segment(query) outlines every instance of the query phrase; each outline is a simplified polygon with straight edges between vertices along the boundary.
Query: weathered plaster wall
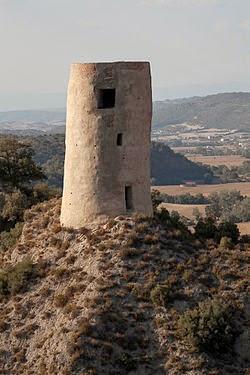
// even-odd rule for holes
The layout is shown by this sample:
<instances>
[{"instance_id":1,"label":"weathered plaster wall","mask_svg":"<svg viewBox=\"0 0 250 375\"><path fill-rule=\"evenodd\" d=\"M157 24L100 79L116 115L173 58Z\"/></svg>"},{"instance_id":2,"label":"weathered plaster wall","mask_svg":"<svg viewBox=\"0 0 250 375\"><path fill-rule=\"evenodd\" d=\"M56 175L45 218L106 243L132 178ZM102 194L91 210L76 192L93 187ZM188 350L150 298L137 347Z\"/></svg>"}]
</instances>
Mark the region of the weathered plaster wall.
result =
<instances>
[{"instance_id":1,"label":"weathered plaster wall","mask_svg":"<svg viewBox=\"0 0 250 375\"><path fill-rule=\"evenodd\" d=\"M131 210L126 210L125 195L125 186L132 186L133 204L133 212L139 212L148 215L152 215L152 207L150 193L150 138L152 110L150 64L145 62L119 62L115 63L77 64L71 65L67 104L66 149L63 198L62 205L61 222L64 226L78 228L95 221L101 222L108 217L114 217L120 215L131 214ZM114 108L98 109L98 89L116 88L116 102ZM123 146L117 146L117 133L123 133Z\"/></svg>"}]
</instances>

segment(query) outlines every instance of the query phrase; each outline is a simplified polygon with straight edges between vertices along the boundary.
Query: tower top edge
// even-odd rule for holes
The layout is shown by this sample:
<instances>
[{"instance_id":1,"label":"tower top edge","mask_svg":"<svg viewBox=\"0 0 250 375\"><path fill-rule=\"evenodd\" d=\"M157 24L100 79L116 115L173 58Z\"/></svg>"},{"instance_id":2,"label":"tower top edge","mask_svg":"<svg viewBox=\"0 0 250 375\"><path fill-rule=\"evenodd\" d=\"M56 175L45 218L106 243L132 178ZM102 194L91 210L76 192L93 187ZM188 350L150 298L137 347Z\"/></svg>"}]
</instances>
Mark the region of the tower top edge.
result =
<instances>
[{"instance_id":1,"label":"tower top edge","mask_svg":"<svg viewBox=\"0 0 250 375\"><path fill-rule=\"evenodd\" d=\"M150 62L148 61L114 61L112 62L94 62L78 63L80 62L73 63L72 62L71 67L95 67L114 66L119 66L119 65L123 66L127 66L134 67L132 66L138 67L136 66L141 66L145 65L146 66L150 65Z\"/></svg>"}]
</instances>

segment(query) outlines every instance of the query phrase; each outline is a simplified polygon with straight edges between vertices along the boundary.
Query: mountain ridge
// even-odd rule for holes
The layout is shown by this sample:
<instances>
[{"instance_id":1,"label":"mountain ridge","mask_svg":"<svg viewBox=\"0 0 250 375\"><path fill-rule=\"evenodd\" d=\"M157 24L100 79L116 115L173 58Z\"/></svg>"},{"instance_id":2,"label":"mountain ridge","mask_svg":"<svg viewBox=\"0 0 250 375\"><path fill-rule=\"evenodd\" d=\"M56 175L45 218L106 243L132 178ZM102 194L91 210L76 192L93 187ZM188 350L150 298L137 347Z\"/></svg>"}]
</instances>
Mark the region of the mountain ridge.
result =
<instances>
[{"instance_id":1,"label":"mountain ridge","mask_svg":"<svg viewBox=\"0 0 250 375\"><path fill-rule=\"evenodd\" d=\"M241 129L250 129L250 93L241 93L228 93L209 95L205 97L195 96L195 97L172 100L160 101L154 103L154 107L153 124L154 128L162 128L169 125L173 125L185 123L201 125L207 128Z\"/></svg>"},{"instance_id":2,"label":"mountain ridge","mask_svg":"<svg viewBox=\"0 0 250 375\"><path fill-rule=\"evenodd\" d=\"M188 98L167 99L163 101L155 101L153 104L153 119L152 124L155 129L160 129L166 126L185 123L198 124L208 128L217 128L240 129L249 130L250 126L250 92L236 92L234 93L222 93L205 96L195 96ZM43 110L29 110L0 112L0 131L5 132L10 131L14 132L22 130L22 127L26 127L26 132L30 127L33 131L50 132L55 132L58 121L63 125L65 125L66 112L64 108L52 108ZM37 123L43 123L44 127L41 131ZM63 132L65 128L61 127L58 131Z\"/></svg>"}]
</instances>

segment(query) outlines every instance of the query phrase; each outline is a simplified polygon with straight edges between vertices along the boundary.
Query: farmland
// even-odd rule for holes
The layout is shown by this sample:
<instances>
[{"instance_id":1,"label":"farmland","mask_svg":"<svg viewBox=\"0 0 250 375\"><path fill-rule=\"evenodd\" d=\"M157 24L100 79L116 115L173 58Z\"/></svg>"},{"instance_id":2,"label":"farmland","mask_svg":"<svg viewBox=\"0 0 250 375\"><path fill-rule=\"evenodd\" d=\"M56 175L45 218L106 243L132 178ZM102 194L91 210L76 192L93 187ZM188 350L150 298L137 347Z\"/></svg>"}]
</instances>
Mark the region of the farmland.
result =
<instances>
[{"instance_id":1,"label":"farmland","mask_svg":"<svg viewBox=\"0 0 250 375\"><path fill-rule=\"evenodd\" d=\"M243 164L243 162L249 160L239 155L218 156L213 156L193 155L186 155L186 157L190 160L196 163L200 163L209 165L214 166L225 165L228 167L239 166Z\"/></svg>"},{"instance_id":2,"label":"farmland","mask_svg":"<svg viewBox=\"0 0 250 375\"><path fill-rule=\"evenodd\" d=\"M250 232L250 222L246 222L242 223L239 223L237 224L240 231L241 235L246 235L248 234L249 236Z\"/></svg>"},{"instance_id":3,"label":"farmland","mask_svg":"<svg viewBox=\"0 0 250 375\"><path fill-rule=\"evenodd\" d=\"M201 215L205 217L205 211L206 205L191 205L193 204L188 205L182 204L162 203L161 206L165 208L169 211L177 211L180 215L192 220L195 219L194 215L193 213L194 209L198 209ZM245 222L241 223L238 223L237 225L240 231L241 235L249 235L250 233L250 222Z\"/></svg>"},{"instance_id":4,"label":"farmland","mask_svg":"<svg viewBox=\"0 0 250 375\"><path fill-rule=\"evenodd\" d=\"M250 198L250 182L243 182L239 183L216 184L207 185L199 185L192 187L182 187L178 185L155 186L152 188L158 190L162 193L168 194L171 195L179 195L187 193L189 193L193 195L200 193L201 193L205 196L207 196L212 193L217 192L228 190L235 190L240 191L243 196L249 196Z\"/></svg>"},{"instance_id":5,"label":"farmland","mask_svg":"<svg viewBox=\"0 0 250 375\"><path fill-rule=\"evenodd\" d=\"M170 195L179 195L189 193L193 195L201 193L205 196L209 196L211 193L225 191L235 190L240 191L242 195L250 197L250 183L230 183L232 184L208 185L203 185L192 187L168 186L155 186L154 189L156 189L163 193ZM180 215L192 220L196 219L195 218L194 213L194 209L198 209L201 215L205 217L206 204L184 204L166 203L162 203L161 206L165 208L169 211L177 211ZM250 235L250 222L243 222L237 224L240 231L241 235Z\"/></svg>"},{"instance_id":6,"label":"farmland","mask_svg":"<svg viewBox=\"0 0 250 375\"><path fill-rule=\"evenodd\" d=\"M166 208L169 211L175 211L179 212L179 214L186 217L190 219L194 219L193 211L196 207L199 210L202 215L205 215L205 211L206 205L201 205L203 204L198 205L194 204L195 205L189 204L178 204L166 203L162 203L161 206L162 207Z\"/></svg>"}]
</instances>

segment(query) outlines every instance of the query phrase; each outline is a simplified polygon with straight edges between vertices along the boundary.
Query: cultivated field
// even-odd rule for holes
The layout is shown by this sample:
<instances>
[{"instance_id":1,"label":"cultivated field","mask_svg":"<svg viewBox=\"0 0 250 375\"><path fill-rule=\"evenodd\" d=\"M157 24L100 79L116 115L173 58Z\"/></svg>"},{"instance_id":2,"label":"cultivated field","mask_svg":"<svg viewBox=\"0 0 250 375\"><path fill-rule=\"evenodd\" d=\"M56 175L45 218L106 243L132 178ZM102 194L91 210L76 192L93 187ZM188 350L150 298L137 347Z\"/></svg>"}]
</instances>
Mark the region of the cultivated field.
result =
<instances>
[{"instance_id":1,"label":"cultivated field","mask_svg":"<svg viewBox=\"0 0 250 375\"><path fill-rule=\"evenodd\" d=\"M244 223L239 223L237 224L240 231L241 235L246 235L246 234L250 235L250 222L246 222Z\"/></svg>"},{"instance_id":2,"label":"cultivated field","mask_svg":"<svg viewBox=\"0 0 250 375\"><path fill-rule=\"evenodd\" d=\"M176 211L180 213L180 215L184 216L191 219L194 219L193 211L196 207L199 210L202 215L205 215L205 211L206 205L195 205L177 204L167 203L163 203L162 202L161 207L163 207L170 211Z\"/></svg>"},{"instance_id":3,"label":"cultivated field","mask_svg":"<svg viewBox=\"0 0 250 375\"><path fill-rule=\"evenodd\" d=\"M206 205L190 205L178 204L166 203L162 203L160 206L165 208L169 211L176 211L181 215L187 218L192 220L195 218L193 214L193 210L196 208L199 210L203 217L204 215L205 217L205 211ZM241 235L250 235L250 222L246 222L244 223L238 223L237 225L240 231Z\"/></svg>"},{"instance_id":4,"label":"cultivated field","mask_svg":"<svg viewBox=\"0 0 250 375\"><path fill-rule=\"evenodd\" d=\"M250 196L250 182L243 182L241 183L232 183L224 184L204 185L200 185L192 187L181 187L178 185L155 186L152 188L159 190L161 193L165 193L171 195L179 195L187 193L189 193L193 195L200 193L201 193L206 196L214 192L216 192L228 190L235 190L240 191L242 195Z\"/></svg>"},{"instance_id":5,"label":"cultivated field","mask_svg":"<svg viewBox=\"0 0 250 375\"><path fill-rule=\"evenodd\" d=\"M199 163L197 162L213 166L225 165L229 167L236 166L243 164L243 162L249 160L239 155L219 156L213 156L193 155L186 155L186 157L194 162Z\"/></svg>"}]
</instances>

